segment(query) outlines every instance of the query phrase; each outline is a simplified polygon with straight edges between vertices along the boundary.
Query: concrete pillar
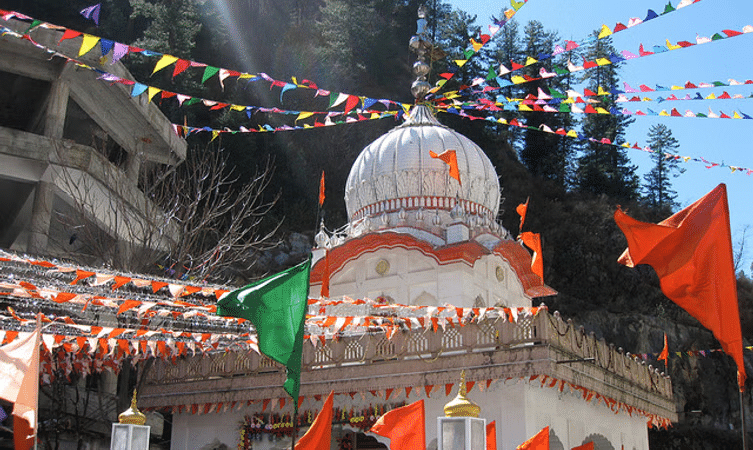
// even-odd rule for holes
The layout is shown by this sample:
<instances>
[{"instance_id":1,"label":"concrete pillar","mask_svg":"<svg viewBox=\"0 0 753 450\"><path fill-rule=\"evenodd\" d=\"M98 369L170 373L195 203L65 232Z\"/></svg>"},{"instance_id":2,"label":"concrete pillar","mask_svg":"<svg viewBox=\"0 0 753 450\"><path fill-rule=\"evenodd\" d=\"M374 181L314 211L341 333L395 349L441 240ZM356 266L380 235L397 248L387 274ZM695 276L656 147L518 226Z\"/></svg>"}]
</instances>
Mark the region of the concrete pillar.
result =
<instances>
[{"instance_id":1,"label":"concrete pillar","mask_svg":"<svg viewBox=\"0 0 753 450\"><path fill-rule=\"evenodd\" d=\"M139 180L140 171L141 163L141 154L139 153L129 152L127 156L125 172L129 180L135 184L137 184Z\"/></svg>"},{"instance_id":2,"label":"concrete pillar","mask_svg":"<svg viewBox=\"0 0 753 450\"><path fill-rule=\"evenodd\" d=\"M43 254L47 248L48 240L55 190L54 184L44 181L40 181L37 185L35 190L32 210L28 248L28 252L35 254Z\"/></svg>"},{"instance_id":3,"label":"concrete pillar","mask_svg":"<svg viewBox=\"0 0 753 450\"><path fill-rule=\"evenodd\" d=\"M62 139L63 137L70 89L69 84L64 75L69 69L67 64L61 74L52 84L50 91L46 115L44 125L44 135L54 139Z\"/></svg>"}]
</instances>

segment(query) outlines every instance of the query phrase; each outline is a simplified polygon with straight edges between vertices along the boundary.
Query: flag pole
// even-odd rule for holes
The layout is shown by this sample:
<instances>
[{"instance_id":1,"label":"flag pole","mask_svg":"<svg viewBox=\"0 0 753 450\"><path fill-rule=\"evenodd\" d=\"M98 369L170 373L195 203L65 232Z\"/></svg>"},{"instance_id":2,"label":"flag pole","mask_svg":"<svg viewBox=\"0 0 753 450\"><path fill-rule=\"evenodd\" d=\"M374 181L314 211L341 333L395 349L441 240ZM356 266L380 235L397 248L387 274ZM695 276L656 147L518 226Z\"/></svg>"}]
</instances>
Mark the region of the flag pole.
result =
<instances>
[{"instance_id":1,"label":"flag pole","mask_svg":"<svg viewBox=\"0 0 753 450\"><path fill-rule=\"evenodd\" d=\"M293 426L293 430L291 446L291 450L294 450L297 439L298 429L298 399L294 399L294 405Z\"/></svg>"},{"instance_id":2,"label":"flag pole","mask_svg":"<svg viewBox=\"0 0 753 450\"><path fill-rule=\"evenodd\" d=\"M739 394L741 413L741 428L742 446L742 450L748 450L746 439L746 420L744 400L744 391L741 387L739 390Z\"/></svg>"}]
</instances>

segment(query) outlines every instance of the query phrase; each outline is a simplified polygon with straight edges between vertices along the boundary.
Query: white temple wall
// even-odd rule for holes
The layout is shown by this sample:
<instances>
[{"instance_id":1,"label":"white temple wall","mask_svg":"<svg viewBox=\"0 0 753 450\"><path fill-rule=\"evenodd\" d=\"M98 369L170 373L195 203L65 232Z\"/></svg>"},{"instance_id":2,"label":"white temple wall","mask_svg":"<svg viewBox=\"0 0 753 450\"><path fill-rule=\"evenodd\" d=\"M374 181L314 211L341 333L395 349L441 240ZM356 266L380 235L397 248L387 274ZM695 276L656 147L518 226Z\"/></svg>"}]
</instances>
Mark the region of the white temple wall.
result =
<instances>
[{"instance_id":1,"label":"white temple wall","mask_svg":"<svg viewBox=\"0 0 753 450\"><path fill-rule=\"evenodd\" d=\"M330 297L371 298L385 297L396 303L411 305L440 306L448 304L460 307L483 306L476 301L480 297L484 306L493 306L499 303L508 307L531 306L531 300L524 295L520 282L509 264L496 255L486 255L476 261L472 268L463 261L440 265L435 259L416 250L390 249L385 248L363 255L356 260L346 263L344 267L332 276L330 283ZM311 293L313 297L318 295L320 287L316 286ZM382 273L376 271L381 261ZM498 266L502 274L498 278Z\"/></svg>"},{"instance_id":2,"label":"white temple wall","mask_svg":"<svg viewBox=\"0 0 753 450\"><path fill-rule=\"evenodd\" d=\"M536 381L529 383L522 380L496 381L482 392L479 384L466 396L481 407L480 417L489 422L496 421L498 450L512 450L546 426L550 426L550 445L552 450L567 450L593 440L597 450L648 450L648 432L645 417L635 414L631 416L623 411L617 414L595 399L587 403L579 393L559 392L557 388L543 387ZM231 449L237 448L240 423L244 416L261 410L261 405L257 403L252 406L222 413L198 414L177 414L173 416L172 441L171 450L214 450L216 445L225 444ZM427 398L423 389L414 389L407 400L403 391L392 397L388 403L403 401L411 403L421 399L425 400L426 440L428 450L437 450L437 417L444 415L442 407L456 395L445 396L442 386L434 389L431 398ZM334 400L335 407L360 409L384 401L367 394L363 400L357 394L354 400L345 395L337 395ZM289 448L290 440L269 441L266 436L260 441L254 441L254 450L268 450ZM301 410L318 410L323 403L307 398L301 406ZM338 448L333 438L332 450ZM289 408L282 412L291 412Z\"/></svg>"}]
</instances>

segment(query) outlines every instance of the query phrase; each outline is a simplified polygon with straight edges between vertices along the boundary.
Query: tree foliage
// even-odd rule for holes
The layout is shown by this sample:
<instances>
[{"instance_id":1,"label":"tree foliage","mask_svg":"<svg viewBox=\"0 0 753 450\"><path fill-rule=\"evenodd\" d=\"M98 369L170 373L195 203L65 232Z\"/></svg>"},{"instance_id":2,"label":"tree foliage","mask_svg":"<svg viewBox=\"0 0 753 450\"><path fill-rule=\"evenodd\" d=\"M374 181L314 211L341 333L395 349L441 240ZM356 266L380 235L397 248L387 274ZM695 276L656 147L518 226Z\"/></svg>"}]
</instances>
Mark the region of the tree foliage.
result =
<instances>
[{"instance_id":1,"label":"tree foliage","mask_svg":"<svg viewBox=\"0 0 753 450\"><path fill-rule=\"evenodd\" d=\"M676 151L679 147L679 142L674 138L670 129L664 124L651 125L648 135L648 145L653 151L651 158L654 164L652 168L644 177L644 201L649 207L660 215L669 215L674 207L679 206L676 200L677 194L672 188L670 178L679 176L684 170L679 167L678 160L679 156L675 157Z\"/></svg>"}]
</instances>

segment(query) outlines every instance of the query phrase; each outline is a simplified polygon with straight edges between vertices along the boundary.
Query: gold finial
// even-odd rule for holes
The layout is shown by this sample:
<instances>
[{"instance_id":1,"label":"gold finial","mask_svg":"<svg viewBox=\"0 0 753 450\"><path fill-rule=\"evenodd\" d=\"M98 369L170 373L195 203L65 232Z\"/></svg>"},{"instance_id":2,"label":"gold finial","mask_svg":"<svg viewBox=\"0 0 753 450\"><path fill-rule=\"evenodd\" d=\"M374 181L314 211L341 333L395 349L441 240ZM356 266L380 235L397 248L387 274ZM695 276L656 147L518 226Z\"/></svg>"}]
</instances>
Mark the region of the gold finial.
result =
<instances>
[{"instance_id":1,"label":"gold finial","mask_svg":"<svg viewBox=\"0 0 753 450\"><path fill-rule=\"evenodd\" d=\"M466 398L467 391L465 377L465 373L464 369L461 373L461 380L457 396L444 406L444 412L446 417L479 417L481 407Z\"/></svg>"},{"instance_id":2,"label":"gold finial","mask_svg":"<svg viewBox=\"0 0 753 450\"><path fill-rule=\"evenodd\" d=\"M145 415L138 410L137 405L137 392L138 391L134 390L130 408L118 415L118 419L119 423L123 424L144 425L146 421Z\"/></svg>"}]
</instances>

